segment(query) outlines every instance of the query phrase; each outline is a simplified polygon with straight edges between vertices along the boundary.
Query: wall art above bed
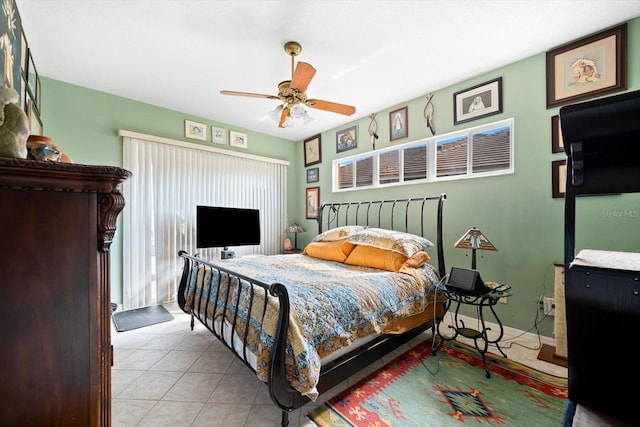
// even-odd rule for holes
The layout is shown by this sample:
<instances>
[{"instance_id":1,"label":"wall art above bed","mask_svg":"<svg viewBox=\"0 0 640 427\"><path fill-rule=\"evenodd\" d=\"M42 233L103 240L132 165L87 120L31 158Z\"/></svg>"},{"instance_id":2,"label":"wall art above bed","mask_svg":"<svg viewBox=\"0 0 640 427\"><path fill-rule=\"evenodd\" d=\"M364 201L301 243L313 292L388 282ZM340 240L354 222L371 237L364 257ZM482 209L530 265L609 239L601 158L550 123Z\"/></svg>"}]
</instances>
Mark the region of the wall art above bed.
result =
<instances>
[{"instance_id":1,"label":"wall art above bed","mask_svg":"<svg viewBox=\"0 0 640 427\"><path fill-rule=\"evenodd\" d=\"M453 97L454 109L454 125L455 125L497 114L502 113L503 109L502 104L502 76L495 79L461 91L454 93Z\"/></svg>"},{"instance_id":2,"label":"wall art above bed","mask_svg":"<svg viewBox=\"0 0 640 427\"><path fill-rule=\"evenodd\" d=\"M609 94L627 89L627 25L626 23L556 48L546 53L547 108Z\"/></svg>"}]
</instances>

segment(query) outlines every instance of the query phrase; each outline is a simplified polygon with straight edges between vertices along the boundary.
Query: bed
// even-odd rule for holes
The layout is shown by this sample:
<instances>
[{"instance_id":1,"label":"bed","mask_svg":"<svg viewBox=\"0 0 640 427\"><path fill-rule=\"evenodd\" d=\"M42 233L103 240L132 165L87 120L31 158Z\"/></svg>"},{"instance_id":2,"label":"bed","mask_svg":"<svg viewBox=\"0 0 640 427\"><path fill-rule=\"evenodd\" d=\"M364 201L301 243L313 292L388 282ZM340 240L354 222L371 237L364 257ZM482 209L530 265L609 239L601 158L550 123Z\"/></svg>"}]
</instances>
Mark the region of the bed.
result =
<instances>
[{"instance_id":1,"label":"bed","mask_svg":"<svg viewBox=\"0 0 640 427\"><path fill-rule=\"evenodd\" d=\"M322 204L318 212L318 234L300 254L250 256L213 262L181 250L178 255L185 261L177 297L180 308L192 316L191 328L196 319L204 325L267 384L272 401L282 410L282 426L288 426L288 413L304 405L366 366L429 328L433 329L442 318L445 298L435 289L446 273L442 237L443 206L446 194L418 198Z\"/></svg>"}]
</instances>

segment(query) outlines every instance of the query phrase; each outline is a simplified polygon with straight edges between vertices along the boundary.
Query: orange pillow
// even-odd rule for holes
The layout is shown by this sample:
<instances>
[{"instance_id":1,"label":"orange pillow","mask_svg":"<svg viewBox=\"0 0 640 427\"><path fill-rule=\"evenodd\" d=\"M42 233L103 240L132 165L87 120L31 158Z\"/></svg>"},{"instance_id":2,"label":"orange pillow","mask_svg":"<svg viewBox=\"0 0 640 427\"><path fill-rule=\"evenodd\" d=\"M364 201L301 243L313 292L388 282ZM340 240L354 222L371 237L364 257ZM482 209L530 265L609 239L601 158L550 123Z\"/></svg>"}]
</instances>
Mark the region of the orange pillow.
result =
<instances>
[{"instance_id":1,"label":"orange pillow","mask_svg":"<svg viewBox=\"0 0 640 427\"><path fill-rule=\"evenodd\" d=\"M338 240L340 241L320 242L311 242L304 249L303 254L317 258L331 261L344 262L347 257L355 246L355 245L344 240Z\"/></svg>"},{"instance_id":2,"label":"orange pillow","mask_svg":"<svg viewBox=\"0 0 640 427\"><path fill-rule=\"evenodd\" d=\"M402 273L413 274L413 270L421 267L427 263L430 259L429 254L424 251L418 251L409 258L407 260L398 271Z\"/></svg>"},{"instance_id":3,"label":"orange pillow","mask_svg":"<svg viewBox=\"0 0 640 427\"><path fill-rule=\"evenodd\" d=\"M413 255L409 258L407 260L404 264L402 268L418 268L422 266L431 259L426 252L422 251L418 251Z\"/></svg>"},{"instance_id":4,"label":"orange pillow","mask_svg":"<svg viewBox=\"0 0 640 427\"><path fill-rule=\"evenodd\" d=\"M382 249L370 246L357 245L351 252L344 262L345 264L369 267L395 272L399 271L407 260L408 259L406 255L389 250Z\"/></svg>"}]
</instances>

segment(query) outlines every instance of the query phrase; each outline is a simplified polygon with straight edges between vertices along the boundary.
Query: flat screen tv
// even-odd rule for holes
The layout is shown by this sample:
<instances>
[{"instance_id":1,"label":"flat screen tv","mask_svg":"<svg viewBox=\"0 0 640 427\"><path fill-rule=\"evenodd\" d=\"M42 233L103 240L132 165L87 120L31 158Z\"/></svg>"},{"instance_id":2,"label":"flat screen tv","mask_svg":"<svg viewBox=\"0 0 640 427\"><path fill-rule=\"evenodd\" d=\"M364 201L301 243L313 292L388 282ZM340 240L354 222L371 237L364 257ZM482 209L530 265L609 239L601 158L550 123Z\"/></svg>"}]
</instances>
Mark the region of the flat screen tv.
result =
<instances>
[{"instance_id":1,"label":"flat screen tv","mask_svg":"<svg viewBox=\"0 0 640 427\"><path fill-rule=\"evenodd\" d=\"M259 209L248 209L212 206L203 206L197 205L197 221L196 226L197 230L196 243L197 248L222 247L252 245L259 245L261 240L259 213Z\"/></svg>"}]
</instances>

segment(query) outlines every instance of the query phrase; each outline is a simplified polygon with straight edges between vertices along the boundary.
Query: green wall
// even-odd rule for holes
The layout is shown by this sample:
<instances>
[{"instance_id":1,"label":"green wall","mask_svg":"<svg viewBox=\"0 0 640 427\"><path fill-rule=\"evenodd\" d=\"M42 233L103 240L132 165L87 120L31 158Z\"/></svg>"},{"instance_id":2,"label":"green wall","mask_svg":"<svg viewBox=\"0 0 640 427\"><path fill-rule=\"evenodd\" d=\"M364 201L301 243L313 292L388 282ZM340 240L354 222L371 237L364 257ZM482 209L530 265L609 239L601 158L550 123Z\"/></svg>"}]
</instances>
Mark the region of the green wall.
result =
<instances>
[{"instance_id":1,"label":"green wall","mask_svg":"<svg viewBox=\"0 0 640 427\"><path fill-rule=\"evenodd\" d=\"M454 242L471 226L479 227L498 248L498 252L479 251L477 266L484 280L510 284L514 292L506 304L496 307L504 325L523 330L532 329L536 315L541 315L537 302L541 295L553 296L554 261L563 261L564 200L551 198L551 162L564 159L563 153L551 153L551 116L558 114L559 108L546 109L545 53L534 56L433 93L435 127L438 135L508 118L515 117L515 173L511 175L423 184L332 194L331 189L332 160L341 157L335 151L335 133L356 123L359 127L359 148L345 153L349 155L372 150L367 131L370 121L368 117L322 133L322 163L311 167L320 167L321 201L336 201L410 197L446 193L444 228L446 266L470 266L472 257L463 250L453 248ZM306 179L301 141L296 143L236 128L230 125L161 108L43 78L43 118L45 134L52 137L77 163L122 165L122 143L116 132L123 129L183 140L184 118L248 133L250 142L247 152L291 161L288 186L289 222L297 221L309 231L298 236L300 248L315 236L315 221L304 219L304 191ZM640 196L633 194L582 199L578 201L576 247L639 252L636 235L640 222ZM482 83L502 76L503 113L457 126L453 126L453 93ZM426 101L426 95L377 113L379 139L375 142L378 149L389 146L388 113L400 107L408 106L409 138L402 142L431 137L422 114ZM640 55L634 55L640 48L640 18L628 23L628 90L640 90ZM118 232L112 250L112 301L120 301L122 284L122 244ZM542 335L552 337L553 318L547 318L538 326Z\"/></svg>"}]
</instances>

